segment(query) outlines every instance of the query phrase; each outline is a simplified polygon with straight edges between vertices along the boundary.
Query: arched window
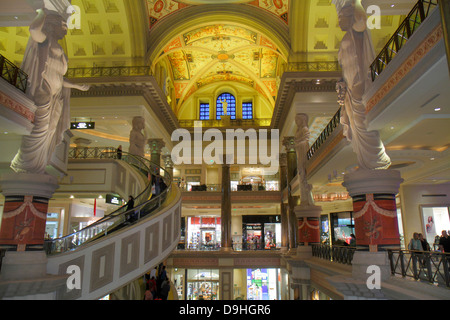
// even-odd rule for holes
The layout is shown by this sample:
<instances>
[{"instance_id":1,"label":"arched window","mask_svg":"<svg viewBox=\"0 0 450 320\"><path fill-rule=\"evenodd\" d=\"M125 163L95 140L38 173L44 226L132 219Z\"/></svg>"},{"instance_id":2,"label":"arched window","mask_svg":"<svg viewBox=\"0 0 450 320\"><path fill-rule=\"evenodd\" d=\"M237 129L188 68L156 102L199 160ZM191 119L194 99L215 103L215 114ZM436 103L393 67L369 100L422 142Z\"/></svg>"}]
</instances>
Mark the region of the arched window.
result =
<instances>
[{"instance_id":1,"label":"arched window","mask_svg":"<svg viewBox=\"0 0 450 320\"><path fill-rule=\"evenodd\" d=\"M236 100L234 96L232 94L228 93L222 93L222 94L218 96L216 103L216 119L219 120L222 118L220 117L224 115L224 104L226 107L226 115L231 116L231 119L236 119Z\"/></svg>"}]
</instances>

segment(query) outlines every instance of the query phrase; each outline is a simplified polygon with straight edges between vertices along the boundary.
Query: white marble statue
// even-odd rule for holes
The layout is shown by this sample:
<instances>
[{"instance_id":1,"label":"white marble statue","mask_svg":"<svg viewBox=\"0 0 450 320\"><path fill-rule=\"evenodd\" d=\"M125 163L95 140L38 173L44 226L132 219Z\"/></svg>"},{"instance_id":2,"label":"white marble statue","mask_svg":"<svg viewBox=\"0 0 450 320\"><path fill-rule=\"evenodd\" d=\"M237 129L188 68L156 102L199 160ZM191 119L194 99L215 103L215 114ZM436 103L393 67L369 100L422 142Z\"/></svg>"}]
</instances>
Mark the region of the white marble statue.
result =
<instances>
[{"instance_id":1,"label":"white marble statue","mask_svg":"<svg viewBox=\"0 0 450 320\"><path fill-rule=\"evenodd\" d=\"M144 130L145 126L145 119L141 116L135 116L132 121L132 130L130 131L129 144L130 144L129 149L129 153L135 155L143 157L145 156L145 148L146 140L145 136L142 131Z\"/></svg>"},{"instance_id":2,"label":"white marble statue","mask_svg":"<svg viewBox=\"0 0 450 320\"><path fill-rule=\"evenodd\" d=\"M371 84L370 67L375 58L375 54L366 21L367 21L366 13L359 0L333 0L338 14L340 28L346 32L341 42L338 58L340 64L342 68L343 80L337 84L337 91L344 96L343 107L341 111L341 122L344 127L344 134L351 143L354 151L357 155L359 167L365 169L386 169L390 166L391 162L377 131L367 131L365 104L363 100L363 96Z\"/></svg>"},{"instance_id":3,"label":"white marble statue","mask_svg":"<svg viewBox=\"0 0 450 320\"><path fill-rule=\"evenodd\" d=\"M310 132L308 126L308 115L303 113L298 113L295 118L295 121L297 126L297 130L294 137L296 153L297 155L297 169L298 175L301 200L300 206L313 206L314 202L312 194L312 187L309 183L308 185L306 168L307 160L307 153L309 150L309 146Z\"/></svg>"},{"instance_id":4,"label":"white marble statue","mask_svg":"<svg viewBox=\"0 0 450 320\"><path fill-rule=\"evenodd\" d=\"M37 16L30 26L30 38L26 50L22 66L22 70L28 74L28 82L27 95L35 104L37 108L35 113L34 126L30 134L23 137L21 147L11 163L11 168L16 172L36 173L43 174L57 145L62 141L64 132L70 128L70 112L69 108L70 88L87 91L89 86L70 83L63 77L67 70L68 60L58 41L64 38L67 32L66 20L56 12L45 9L40 9Z\"/></svg>"}]
</instances>

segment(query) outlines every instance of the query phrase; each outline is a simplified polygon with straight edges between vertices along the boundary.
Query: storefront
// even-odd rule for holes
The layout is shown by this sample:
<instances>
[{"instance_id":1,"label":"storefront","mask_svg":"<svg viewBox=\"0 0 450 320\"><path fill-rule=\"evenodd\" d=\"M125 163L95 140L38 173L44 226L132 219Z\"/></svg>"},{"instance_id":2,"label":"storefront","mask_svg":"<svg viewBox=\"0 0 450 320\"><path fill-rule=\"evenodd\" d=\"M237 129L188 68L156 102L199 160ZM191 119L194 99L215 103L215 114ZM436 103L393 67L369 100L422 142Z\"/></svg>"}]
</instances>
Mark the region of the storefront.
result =
<instances>
[{"instance_id":1,"label":"storefront","mask_svg":"<svg viewBox=\"0 0 450 320\"><path fill-rule=\"evenodd\" d=\"M449 207L444 206L440 207L426 206L421 207L424 230L424 236L429 244L432 250L439 250L439 242L438 237L442 235L442 230L449 232L450 228Z\"/></svg>"},{"instance_id":2,"label":"storefront","mask_svg":"<svg viewBox=\"0 0 450 320\"><path fill-rule=\"evenodd\" d=\"M263 216L251 215L242 217L243 223L243 250L262 250L279 249L281 246L281 218L277 215L269 215Z\"/></svg>"},{"instance_id":3,"label":"storefront","mask_svg":"<svg viewBox=\"0 0 450 320\"><path fill-rule=\"evenodd\" d=\"M353 212L349 211L340 212L330 213L331 236L332 244L341 245L350 244L351 234L354 234L354 227Z\"/></svg>"},{"instance_id":4,"label":"storefront","mask_svg":"<svg viewBox=\"0 0 450 320\"><path fill-rule=\"evenodd\" d=\"M320 220L320 238L321 244L330 245L330 235L329 220L328 215L321 215Z\"/></svg>"},{"instance_id":5,"label":"storefront","mask_svg":"<svg viewBox=\"0 0 450 320\"><path fill-rule=\"evenodd\" d=\"M187 220L188 221L186 235L187 233L187 249L194 250L215 250L220 248L221 234L221 217L212 217L188 217Z\"/></svg>"},{"instance_id":6,"label":"storefront","mask_svg":"<svg viewBox=\"0 0 450 320\"><path fill-rule=\"evenodd\" d=\"M280 291L278 286L281 282L280 279L281 277L279 269L266 269L247 269L247 300L278 300Z\"/></svg>"},{"instance_id":7,"label":"storefront","mask_svg":"<svg viewBox=\"0 0 450 320\"><path fill-rule=\"evenodd\" d=\"M219 300L219 269L189 269L187 271L186 296L187 300Z\"/></svg>"}]
</instances>

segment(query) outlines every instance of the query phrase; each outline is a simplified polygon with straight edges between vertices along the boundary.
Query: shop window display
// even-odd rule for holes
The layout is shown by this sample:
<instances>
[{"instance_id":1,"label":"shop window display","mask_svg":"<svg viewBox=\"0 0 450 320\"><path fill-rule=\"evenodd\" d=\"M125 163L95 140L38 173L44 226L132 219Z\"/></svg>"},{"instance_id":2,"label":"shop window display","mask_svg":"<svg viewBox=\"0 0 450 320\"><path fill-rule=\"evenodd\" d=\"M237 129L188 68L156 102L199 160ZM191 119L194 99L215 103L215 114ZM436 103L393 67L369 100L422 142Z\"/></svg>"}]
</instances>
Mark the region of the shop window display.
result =
<instances>
[{"instance_id":1,"label":"shop window display","mask_svg":"<svg viewBox=\"0 0 450 320\"><path fill-rule=\"evenodd\" d=\"M187 300L218 300L219 298L218 294L219 290L219 270L211 269L213 270L204 270L192 269L187 271Z\"/></svg>"},{"instance_id":2,"label":"shop window display","mask_svg":"<svg viewBox=\"0 0 450 320\"><path fill-rule=\"evenodd\" d=\"M188 249L193 250L217 250L220 248L221 232L221 217L188 217L187 234L187 239Z\"/></svg>"}]
</instances>

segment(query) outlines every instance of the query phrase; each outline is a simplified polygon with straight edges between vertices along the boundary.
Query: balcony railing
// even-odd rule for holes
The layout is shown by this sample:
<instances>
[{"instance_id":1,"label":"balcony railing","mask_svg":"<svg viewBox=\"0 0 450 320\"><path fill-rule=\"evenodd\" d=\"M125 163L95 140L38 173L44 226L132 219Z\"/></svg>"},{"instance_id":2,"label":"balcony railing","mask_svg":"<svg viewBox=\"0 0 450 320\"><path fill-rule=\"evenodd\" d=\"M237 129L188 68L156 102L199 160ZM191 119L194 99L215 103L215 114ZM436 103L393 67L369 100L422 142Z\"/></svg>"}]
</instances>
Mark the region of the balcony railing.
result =
<instances>
[{"instance_id":1,"label":"balcony railing","mask_svg":"<svg viewBox=\"0 0 450 320\"><path fill-rule=\"evenodd\" d=\"M372 80L374 81L394 58L405 44L438 4L438 0L419 0L381 51L371 66L371 70Z\"/></svg>"},{"instance_id":2,"label":"balcony railing","mask_svg":"<svg viewBox=\"0 0 450 320\"><path fill-rule=\"evenodd\" d=\"M357 249L355 247L347 246L340 246L334 245L332 246L320 244L313 244L312 247L312 253L313 257L315 257L343 264L351 265L352 263L354 253Z\"/></svg>"},{"instance_id":3,"label":"balcony railing","mask_svg":"<svg viewBox=\"0 0 450 320\"><path fill-rule=\"evenodd\" d=\"M232 127L269 127L271 123L272 118L262 118L258 119L240 119L230 120L229 126ZM220 120L179 120L180 127L185 128L193 128L196 121L201 121L203 127L212 128L219 127L223 127L227 125L224 121Z\"/></svg>"},{"instance_id":4,"label":"balcony railing","mask_svg":"<svg viewBox=\"0 0 450 320\"><path fill-rule=\"evenodd\" d=\"M339 109L316 140L312 146L310 148L307 153L307 155L308 161L320 147L340 124L340 113L341 109Z\"/></svg>"},{"instance_id":5,"label":"balcony railing","mask_svg":"<svg viewBox=\"0 0 450 320\"><path fill-rule=\"evenodd\" d=\"M319 62L290 62L286 64L285 68L285 72L312 72L341 71L340 65L339 65L338 61L321 61L323 62L317 61Z\"/></svg>"},{"instance_id":6,"label":"balcony railing","mask_svg":"<svg viewBox=\"0 0 450 320\"><path fill-rule=\"evenodd\" d=\"M7 59L4 56L0 55L0 74L2 78L20 90L25 93L27 88L28 75L23 71Z\"/></svg>"},{"instance_id":7,"label":"balcony railing","mask_svg":"<svg viewBox=\"0 0 450 320\"><path fill-rule=\"evenodd\" d=\"M110 77L133 76L147 76L152 75L151 68L148 66L122 66L118 67L103 67L81 68L69 68L66 74L66 78L75 78L98 77Z\"/></svg>"},{"instance_id":8,"label":"balcony railing","mask_svg":"<svg viewBox=\"0 0 450 320\"><path fill-rule=\"evenodd\" d=\"M44 241L44 249L48 255L56 254L74 250L88 242L110 234L142 219L148 217L156 211L166 199L172 187L172 178L169 173L159 166L147 159L124 152L120 157L118 157L115 148L105 147L107 148L82 148L84 152L75 158L89 159L100 158L119 159L129 164L142 172L146 176L154 174L162 169L164 172L163 179L167 188L158 195L151 196L152 189L150 180L145 188L135 199L135 205L132 209L128 210L126 205L121 207L85 228L60 238L48 240ZM70 150L69 157L73 158L73 154L77 154L76 148ZM114 150L109 152L106 150Z\"/></svg>"},{"instance_id":9,"label":"balcony railing","mask_svg":"<svg viewBox=\"0 0 450 320\"><path fill-rule=\"evenodd\" d=\"M388 252L392 275L400 275L405 278L412 278L418 281L422 281L431 283L435 285L450 288L450 276L449 271L450 253L446 253L425 251L395 250L389 250Z\"/></svg>"}]
</instances>

